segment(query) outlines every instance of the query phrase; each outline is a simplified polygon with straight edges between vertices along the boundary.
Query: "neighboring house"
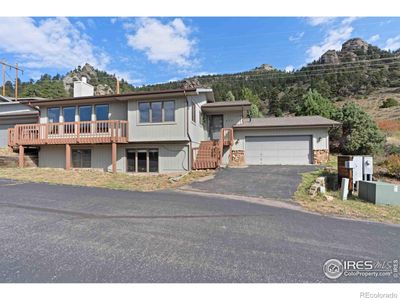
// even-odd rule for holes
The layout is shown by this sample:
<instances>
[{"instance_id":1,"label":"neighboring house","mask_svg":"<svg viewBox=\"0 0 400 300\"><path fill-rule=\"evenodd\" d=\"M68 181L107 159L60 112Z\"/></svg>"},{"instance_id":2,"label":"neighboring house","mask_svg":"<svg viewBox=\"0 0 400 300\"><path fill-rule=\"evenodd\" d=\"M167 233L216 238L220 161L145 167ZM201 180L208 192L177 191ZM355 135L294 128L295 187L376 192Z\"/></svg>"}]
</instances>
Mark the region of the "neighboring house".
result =
<instances>
[{"instance_id":1,"label":"neighboring house","mask_svg":"<svg viewBox=\"0 0 400 300\"><path fill-rule=\"evenodd\" d=\"M38 100L33 103L41 113L39 123L30 125L17 125L12 133L12 146L20 150L20 163L22 167L24 146L39 146L39 167L78 168L96 168L117 172L180 172L194 169L215 168L222 164L303 164L320 163L327 159L329 144L328 129L340 123L320 117L300 117L249 119L246 116L251 104L247 101L215 102L212 89L191 88L163 91L149 91L103 96L88 96L51 100Z\"/></svg>"},{"instance_id":2,"label":"neighboring house","mask_svg":"<svg viewBox=\"0 0 400 300\"><path fill-rule=\"evenodd\" d=\"M7 147L8 141L8 128L14 128L15 124L19 124L36 123L38 120L39 111L35 109L18 101L14 101L14 98L0 96L0 148ZM29 98L29 100L34 100L34 98ZM27 98L22 99L27 101Z\"/></svg>"}]
</instances>

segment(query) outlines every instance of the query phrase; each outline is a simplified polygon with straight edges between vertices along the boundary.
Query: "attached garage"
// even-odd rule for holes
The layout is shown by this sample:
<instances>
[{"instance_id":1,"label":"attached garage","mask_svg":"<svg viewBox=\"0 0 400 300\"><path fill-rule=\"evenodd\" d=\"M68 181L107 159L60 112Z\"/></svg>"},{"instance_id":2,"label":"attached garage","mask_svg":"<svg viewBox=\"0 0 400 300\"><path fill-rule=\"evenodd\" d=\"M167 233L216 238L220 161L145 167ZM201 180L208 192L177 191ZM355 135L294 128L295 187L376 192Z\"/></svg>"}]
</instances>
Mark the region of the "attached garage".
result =
<instances>
[{"instance_id":1,"label":"attached garage","mask_svg":"<svg viewBox=\"0 0 400 300\"><path fill-rule=\"evenodd\" d=\"M301 135L297 136L245 136L245 160L248 165L277 165L282 164L299 165L312 164L312 136L306 135Z\"/></svg>"},{"instance_id":2,"label":"attached garage","mask_svg":"<svg viewBox=\"0 0 400 300\"><path fill-rule=\"evenodd\" d=\"M296 165L319 164L327 161L329 154L329 129L333 126L340 126L341 123L318 116L310 116L308 117L290 117L262 118L244 119L242 123L233 126L235 142L232 149L232 153L233 161L238 164L257 165Z\"/></svg>"}]
</instances>

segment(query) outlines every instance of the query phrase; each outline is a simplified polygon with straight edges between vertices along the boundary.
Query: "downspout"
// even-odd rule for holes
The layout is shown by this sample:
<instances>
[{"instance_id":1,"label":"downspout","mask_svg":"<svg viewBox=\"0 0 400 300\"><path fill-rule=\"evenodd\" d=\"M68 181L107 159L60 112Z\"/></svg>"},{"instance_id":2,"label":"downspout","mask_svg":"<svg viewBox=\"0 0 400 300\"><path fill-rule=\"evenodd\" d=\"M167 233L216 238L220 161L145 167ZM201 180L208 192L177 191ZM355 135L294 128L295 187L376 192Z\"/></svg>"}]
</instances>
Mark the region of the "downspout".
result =
<instances>
[{"instance_id":1,"label":"downspout","mask_svg":"<svg viewBox=\"0 0 400 300\"><path fill-rule=\"evenodd\" d=\"M186 92L184 89L184 94L186 101L187 106L186 107L186 131L189 141L188 165L188 170L189 172L192 168L193 157L192 152L192 139L190 135L189 128L189 101L186 94Z\"/></svg>"}]
</instances>

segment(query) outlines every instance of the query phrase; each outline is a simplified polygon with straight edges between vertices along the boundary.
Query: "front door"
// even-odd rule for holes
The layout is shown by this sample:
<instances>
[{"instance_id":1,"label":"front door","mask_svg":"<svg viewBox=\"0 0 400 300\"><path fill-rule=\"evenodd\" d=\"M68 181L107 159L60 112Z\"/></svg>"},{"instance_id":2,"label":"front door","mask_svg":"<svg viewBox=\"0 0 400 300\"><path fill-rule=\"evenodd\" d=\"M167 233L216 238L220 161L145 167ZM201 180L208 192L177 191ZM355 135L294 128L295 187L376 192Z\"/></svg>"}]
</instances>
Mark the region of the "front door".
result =
<instances>
[{"instance_id":1,"label":"front door","mask_svg":"<svg viewBox=\"0 0 400 300\"><path fill-rule=\"evenodd\" d=\"M223 127L223 115L211 115L210 124L210 131L211 139L215 140L219 140L220 138L220 132Z\"/></svg>"}]
</instances>

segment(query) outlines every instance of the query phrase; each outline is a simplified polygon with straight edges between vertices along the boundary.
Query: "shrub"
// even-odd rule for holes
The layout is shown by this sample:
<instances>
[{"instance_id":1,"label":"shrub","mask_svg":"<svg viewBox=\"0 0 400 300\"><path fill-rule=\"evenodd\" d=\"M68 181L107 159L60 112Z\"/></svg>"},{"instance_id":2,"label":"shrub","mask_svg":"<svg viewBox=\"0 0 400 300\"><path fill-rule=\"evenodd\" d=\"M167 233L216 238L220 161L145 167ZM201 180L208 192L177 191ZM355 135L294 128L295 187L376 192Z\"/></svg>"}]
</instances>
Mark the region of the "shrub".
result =
<instances>
[{"instance_id":1,"label":"shrub","mask_svg":"<svg viewBox=\"0 0 400 300\"><path fill-rule=\"evenodd\" d=\"M381 104L380 108L385 108L394 107L399 105L399 102L395 99L391 98L387 98L387 99L383 101L382 106Z\"/></svg>"},{"instance_id":2,"label":"shrub","mask_svg":"<svg viewBox=\"0 0 400 300\"><path fill-rule=\"evenodd\" d=\"M386 161L386 165L388 172L388 174L395 177L400 178L400 155L398 154L393 154L388 157Z\"/></svg>"},{"instance_id":3,"label":"shrub","mask_svg":"<svg viewBox=\"0 0 400 300\"><path fill-rule=\"evenodd\" d=\"M391 144L389 144L385 146L385 153L388 155L392 155L396 154L400 155L400 146L395 145Z\"/></svg>"}]
</instances>

